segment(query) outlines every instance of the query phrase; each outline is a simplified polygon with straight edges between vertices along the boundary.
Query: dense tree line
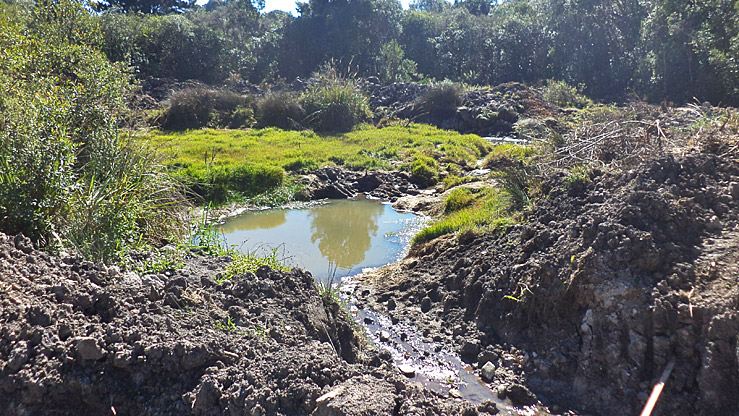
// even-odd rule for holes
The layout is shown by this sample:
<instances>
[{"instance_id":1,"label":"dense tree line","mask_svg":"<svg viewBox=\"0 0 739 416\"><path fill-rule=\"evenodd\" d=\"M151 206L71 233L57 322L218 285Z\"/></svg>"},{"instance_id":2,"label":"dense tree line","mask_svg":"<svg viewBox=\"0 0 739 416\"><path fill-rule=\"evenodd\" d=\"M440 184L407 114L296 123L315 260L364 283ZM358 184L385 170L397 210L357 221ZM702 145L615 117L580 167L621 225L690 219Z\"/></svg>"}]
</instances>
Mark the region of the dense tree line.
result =
<instances>
[{"instance_id":1,"label":"dense tree line","mask_svg":"<svg viewBox=\"0 0 739 416\"><path fill-rule=\"evenodd\" d=\"M583 86L588 94L601 98L623 98L629 91L654 101L688 101L694 97L734 105L739 103L739 4L736 0L706 0L690 2L670 0L512 0L506 1L458 0L453 5L444 0L416 0L404 11L397 0L311 0L298 4L298 17L281 12L259 13L263 4L242 0L212 0L203 8L182 1L162 0L161 6L129 7L126 0L117 0L101 17L107 55L114 61L125 61L135 68L139 77L171 77L217 83L234 76L257 83L306 77L329 60L349 72L365 76L379 76L385 81L432 78L486 85L512 81L533 83L552 78Z\"/></svg>"}]
</instances>

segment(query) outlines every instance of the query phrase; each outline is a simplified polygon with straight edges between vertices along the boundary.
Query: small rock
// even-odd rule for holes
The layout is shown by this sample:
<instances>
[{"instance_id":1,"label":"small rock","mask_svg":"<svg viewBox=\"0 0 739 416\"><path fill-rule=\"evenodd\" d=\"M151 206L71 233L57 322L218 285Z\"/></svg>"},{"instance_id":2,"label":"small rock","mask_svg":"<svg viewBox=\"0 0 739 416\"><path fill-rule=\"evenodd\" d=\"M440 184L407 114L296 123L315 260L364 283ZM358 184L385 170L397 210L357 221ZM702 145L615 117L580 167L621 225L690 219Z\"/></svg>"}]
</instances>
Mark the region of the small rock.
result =
<instances>
[{"instance_id":1,"label":"small rock","mask_svg":"<svg viewBox=\"0 0 739 416\"><path fill-rule=\"evenodd\" d=\"M336 397L342 393L346 388L345 386L340 386L337 388L332 390L316 399L316 403L319 404L332 399Z\"/></svg>"},{"instance_id":2,"label":"small rock","mask_svg":"<svg viewBox=\"0 0 739 416\"><path fill-rule=\"evenodd\" d=\"M494 377L496 368L494 364L492 362L488 361L483 365L483 366L481 370L481 375L483 379L484 380L488 382L492 381Z\"/></svg>"},{"instance_id":3,"label":"small rock","mask_svg":"<svg viewBox=\"0 0 739 416\"><path fill-rule=\"evenodd\" d=\"M402 364L398 366L399 371L405 375L405 376L410 378L415 376L415 369L411 366L407 364Z\"/></svg>"},{"instance_id":4,"label":"small rock","mask_svg":"<svg viewBox=\"0 0 739 416\"><path fill-rule=\"evenodd\" d=\"M465 342L460 350L460 356L468 358L473 357L471 358L477 357L479 350L479 340L469 340Z\"/></svg>"},{"instance_id":5,"label":"small rock","mask_svg":"<svg viewBox=\"0 0 739 416\"><path fill-rule=\"evenodd\" d=\"M462 395L460 391L456 389L452 389L448 392L451 397L459 399L462 398Z\"/></svg>"},{"instance_id":6,"label":"small rock","mask_svg":"<svg viewBox=\"0 0 739 416\"><path fill-rule=\"evenodd\" d=\"M498 413L499 411L497 408L496 404L492 401L491 400L487 400L483 402L477 407L478 412L483 413L493 414L493 415Z\"/></svg>"},{"instance_id":7,"label":"small rock","mask_svg":"<svg viewBox=\"0 0 739 416\"><path fill-rule=\"evenodd\" d=\"M423 312L427 312L431 309L432 303L431 298L427 296L422 299L420 305L422 313Z\"/></svg>"},{"instance_id":8,"label":"small rock","mask_svg":"<svg viewBox=\"0 0 739 416\"><path fill-rule=\"evenodd\" d=\"M380 332L379 337L380 341L383 342L389 342L391 334L387 331L384 331L384 330Z\"/></svg>"},{"instance_id":9,"label":"small rock","mask_svg":"<svg viewBox=\"0 0 739 416\"><path fill-rule=\"evenodd\" d=\"M386 305L388 310L394 310L396 307L396 302L392 298L388 300Z\"/></svg>"},{"instance_id":10,"label":"small rock","mask_svg":"<svg viewBox=\"0 0 739 416\"><path fill-rule=\"evenodd\" d=\"M102 349L98 345L96 339L92 337L80 337L75 340L76 351L83 360L97 360L103 357L103 353Z\"/></svg>"},{"instance_id":11,"label":"small rock","mask_svg":"<svg viewBox=\"0 0 739 416\"><path fill-rule=\"evenodd\" d=\"M18 371L24 364L28 362L29 358L28 346L26 341L20 341L11 352L7 366L11 373Z\"/></svg>"},{"instance_id":12,"label":"small rock","mask_svg":"<svg viewBox=\"0 0 739 416\"><path fill-rule=\"evenodd\" d=\"M511 384L506 387L505 392L507 397L511 400L514 405L519 406L528 406L536 403L537 400L535 395L527 388L520 384Z\"/></svg>"},{"instance_id":13,"label":"small rock","mask_svg":"<svg viewBox=\"0 0 739 416\"><path fill-rule=\"evenodd\" d=\"M729 191L731 195L734 200L739 201L739 183L737 182L731 182L729 186Z\"/></svg>"},{"instance_id":14,"label":"small rock","mask_svg":"<svg viewBox=\"0 0 739 416\"><path fill-rule=\"evenodd\" d=\"M503 385L499 385L496 390L497 397L502 400L506 398L506 386L502 384Z\"/></svg>"}]
</instances>

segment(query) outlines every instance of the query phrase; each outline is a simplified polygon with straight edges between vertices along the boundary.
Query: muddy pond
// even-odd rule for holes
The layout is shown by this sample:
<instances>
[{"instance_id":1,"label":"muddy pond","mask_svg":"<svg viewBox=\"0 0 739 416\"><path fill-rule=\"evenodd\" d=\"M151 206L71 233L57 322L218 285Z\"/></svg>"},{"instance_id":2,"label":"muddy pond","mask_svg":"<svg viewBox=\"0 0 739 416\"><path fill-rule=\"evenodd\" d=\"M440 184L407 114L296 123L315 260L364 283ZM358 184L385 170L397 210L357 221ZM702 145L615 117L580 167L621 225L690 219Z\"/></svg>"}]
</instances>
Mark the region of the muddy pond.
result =
<instances>
[{"instance_id":1,"label":"muddy pond","mask_svg":"<svg viewBox=\"0 0 739 416\"><path fill-rule=\"evenodd\" d=\"M343 277L358 274L365 268L377 267L394 262L406 254L410 239L426 223L426 219L410 213L396 211L389 204L374 200L361 198L350 200L331 200L303 208L250 211L229 220L220 227L228 244L236 247L244 253L262 256L271 254L273 250L284 263L310 271L316 278L325 282L338 281Z\"/></svg>"},{"instance_id":2,"label":"muddy pond","mask_svg":"<svg viewBox=\"0 0 739 416\"><path fill-rule=\"evenodd\" d=\"M352 292L360 289L351 277L368 268L378 267L397 261L407 254L412 237L429 222L429 218L394 210L390 204L359 197L351 200L329 200L297 208L248 211L227 221L220 226L227 243L248 254L263 256L275 253L283 263L310 271L316 279L328 284L343 284L341 296L348 303L354 319L367 329L367 335L375 344L389 352L399 369L410 378L441 394L459 398L478 404L488 400L493 401L504 415L537 415L537 408L518 409L499 399L495 394L456 354L421 336L416 329L401 322L393 323L389 317L358 308L352 302Z\"/></svg>"}]
</instances>

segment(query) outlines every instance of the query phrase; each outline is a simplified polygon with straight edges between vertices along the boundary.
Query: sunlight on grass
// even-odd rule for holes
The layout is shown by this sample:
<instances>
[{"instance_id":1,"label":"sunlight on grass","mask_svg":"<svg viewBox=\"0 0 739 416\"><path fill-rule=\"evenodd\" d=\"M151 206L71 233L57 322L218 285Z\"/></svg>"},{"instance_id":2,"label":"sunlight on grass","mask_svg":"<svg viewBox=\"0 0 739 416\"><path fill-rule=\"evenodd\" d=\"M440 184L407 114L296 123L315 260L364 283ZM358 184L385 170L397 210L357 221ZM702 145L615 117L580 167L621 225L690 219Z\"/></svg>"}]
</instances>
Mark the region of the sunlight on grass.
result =
<instances>
[{"instance_id":1,"label":"sunlight on grass","mask_svg":"<svg viewBox=\"0 0 739 416\"><path fill-rule=\"evenodd\" d=\"M466 192L452 193L445 203L446 207L463 205L465 207L449 210L450 214L420 231L412 240L412 246L416 246L443 235L463 231L484 232L503 228L516 222L515 214L512 210L511 199L506 190L492 189L487 189L477 194L471 201L472 195ZM459 203L463 199L465 200L463 204Z\"/></svg>"},{"instance_id":2,"label":"sunlight on grass","mask_svg":"<svg viewBox=\"0 0 739 416\"><path fill-rule=\"evenodd\" d=\"M329 164L344 165L353 168L389 168L400 164L419 152L438 159L449 157L454 163L473 162L487 153L491 147L477 135L462 135L456 132L441 130L427 125L413 124L407 127L396 126L379 129L365 124L354 131L342 134L320 135L310 131L287 131L274 128L255 130L219 130L207 129L173 133L152 132L144 136L164 154L169 164L182 167L198 167L239 164L245 163L281 167L314 163L320 166Z\"/></svg>"}]
</instances>

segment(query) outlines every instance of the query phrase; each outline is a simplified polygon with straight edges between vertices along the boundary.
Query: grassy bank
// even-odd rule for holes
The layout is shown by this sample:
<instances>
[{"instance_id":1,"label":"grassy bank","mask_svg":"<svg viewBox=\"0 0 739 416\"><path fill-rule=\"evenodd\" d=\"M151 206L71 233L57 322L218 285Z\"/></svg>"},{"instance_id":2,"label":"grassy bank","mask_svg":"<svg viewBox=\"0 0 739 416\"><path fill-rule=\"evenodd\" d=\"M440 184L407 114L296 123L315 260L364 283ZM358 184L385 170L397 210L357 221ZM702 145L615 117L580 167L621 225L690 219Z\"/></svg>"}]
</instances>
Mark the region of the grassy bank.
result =
<instances>
[{"instance_id":1,"label":"grassy bank","mask_svg":"<svg viewBox=\"0 0 739 416\"><path fill-rule=\"evenodd\" d=\"M411 163L424 157L436 160L435 166L424 166L435 170L444 169L450 165L471 166L490 151L491 146L476 135L465 135L420 124L405 126L393 126L379 129L365 124L350 132L338 134L318 134L311 131L287 131L274 128L243 130L219 130L207 129L173 133L151 132L143 137L163 154L168 165L192 184L193 190L205 199L220 202L238 195L253 195L277 188L284 183L284 171L308 171L326 165L337 165L352 169L412 169Z\"/></svg>"},{"instance_id":2,"label":"grassy bank","mask_svg":"<svg viewBox=\"0 0 739 416\"><path fill-rule=\"evenodd\" d=\"M485 166L491 169L491 176L496 178L497 186L480 189L472 189L464 187L456 187L444 198L442 215L432 224L420 231L412 240L413 247L443 235L459 232L467 232L478 233L500 229L519 221L522 210L533 204L532 195L536 193L541 178L532 161L537 151L535 147L504 144L493 147L486 158Z\"/></svg>"}]
</instances>

